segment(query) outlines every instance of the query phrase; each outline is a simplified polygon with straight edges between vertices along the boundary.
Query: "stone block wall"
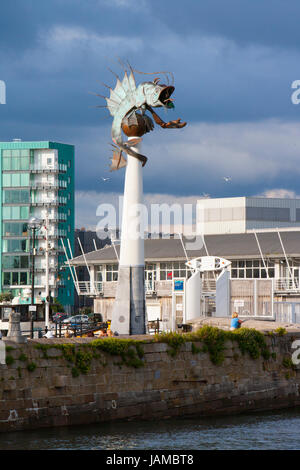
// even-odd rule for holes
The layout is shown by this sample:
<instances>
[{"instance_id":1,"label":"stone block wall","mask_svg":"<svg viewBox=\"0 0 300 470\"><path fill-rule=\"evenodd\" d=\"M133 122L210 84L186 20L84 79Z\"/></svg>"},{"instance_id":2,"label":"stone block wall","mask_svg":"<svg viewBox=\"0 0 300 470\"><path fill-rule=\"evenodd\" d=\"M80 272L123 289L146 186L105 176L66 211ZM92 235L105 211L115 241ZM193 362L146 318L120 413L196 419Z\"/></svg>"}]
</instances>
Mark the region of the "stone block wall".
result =
<instances>
[{"instance_id":1,"label":"stone block wall","mask_svg":"<svg viewBox=\"0 0 300 470\"><path fill-rule=\"evenodd\" d=\"M248 354L242 355L236 343L226 341L225 360L218 366L212 363L208 353L197 353L190 342L183 344L174 358L168 353L169 347L166 343L154 343L150 341L142 345L144 352L144 366L139 368L121 364L121 358L101 352L101 359L93 358L89 372L73 377L72 372L72 364L63 357L62 351L53 347L47 350L47 358L42 350L36 349L37 340L21 346L13 345L14 349L7 351L10 358L8 365L0 365L0 431L4 432L49 426L72 425L114 420L155 419L179 416L204 416L241 413L247 411L277 409L300 404L299 388L300 378L299 369L284 366L284 360L290 359L293 352L291 345L296 338L300 339L300 333L288 333L283 336L265 337L273 356L266 360L262 358L253 360ZM71 340L48 340L48 344L52 342L71 342ZM81 341L77 339L76 348L80 348ZM80 340L88 343L89 338ZM196 343L196 347L202 346Z\"/></svg>"}]
</instances>

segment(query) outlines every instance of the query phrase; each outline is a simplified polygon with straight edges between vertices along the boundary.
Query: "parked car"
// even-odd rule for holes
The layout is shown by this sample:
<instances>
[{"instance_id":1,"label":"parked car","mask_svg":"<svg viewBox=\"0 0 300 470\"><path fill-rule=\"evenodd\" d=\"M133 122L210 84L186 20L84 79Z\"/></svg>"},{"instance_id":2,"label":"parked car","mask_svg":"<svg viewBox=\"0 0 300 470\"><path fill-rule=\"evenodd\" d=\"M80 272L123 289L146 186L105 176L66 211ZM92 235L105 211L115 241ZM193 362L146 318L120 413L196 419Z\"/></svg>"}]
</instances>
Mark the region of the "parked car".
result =
<instances>
[{"instance_id":1,"label":"parked car","mask_svg":"<svg viewBox=\"0 0 300 470\"><path fill-rule=\"evenodd\" d=\"M63 321L64 320L68 319L69 315L65 313L60 313L58 312L52 316L52 319L54 323L59 323Z\"/></svg>"},{"instance_id":2,"label":"parked car","mask_svg":"<svg viewBox=\"0 0 300 470\"><path fill-rule=\"evenodd\" d=\"M63 324L68 324L72 327L79 327L81 324L88 323L89 319L88 315L74 315L76 316L69 317L62 321Z\"/></svg>"},{"instance_id":3,"label":"parked car","mask_svg":"<svg viewBox=\"0 0 300 470\"><path fill-rule=\"evenodd\" d=\"M98 313L90 313L89 315L88 313L89 321L92 323L103 322L103 319L102 314Z\"/></svg>"}]
</instances>

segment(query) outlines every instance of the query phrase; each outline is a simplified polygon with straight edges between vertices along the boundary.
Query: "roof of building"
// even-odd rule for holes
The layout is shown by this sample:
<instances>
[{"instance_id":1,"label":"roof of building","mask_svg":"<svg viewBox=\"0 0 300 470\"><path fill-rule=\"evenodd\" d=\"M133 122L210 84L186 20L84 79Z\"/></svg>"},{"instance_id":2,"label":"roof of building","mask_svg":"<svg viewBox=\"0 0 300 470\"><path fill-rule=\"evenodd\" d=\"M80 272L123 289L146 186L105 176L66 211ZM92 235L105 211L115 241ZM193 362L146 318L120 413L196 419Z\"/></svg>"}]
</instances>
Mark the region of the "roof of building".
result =
<instances>
[{"instance_id":1,"label":"roof of building","mask_svg":"<svg viewBox=\"0 0 300 470\"><path fill-rule=\"evenodd\" d=\"M184 239L185 248L189 259L207 255L224 257L230 259L261 258L260 250L261 249L263 256L268 258L273 257L285 257L284 250L289 257L300 257L300 231L280 231L280 236L284 247L283 251L278 232L260 232L256 234L260 245L260 249L256 240L255 233L229 234L207 235L204 237L205 245L201 237L196 240L188 239ZM186 260L185 254L180 238L173 239L145 239L145 261L149 262L154 261ZM115 247L109 246L99 250L90 252L84 255L88 264L99 264L113 262L117 262L116 250L119 256L120 246L115 244ZM71 264L78 265L86 264L83 256L78 256L71 261Z\"/></svg>"}]
</instances>

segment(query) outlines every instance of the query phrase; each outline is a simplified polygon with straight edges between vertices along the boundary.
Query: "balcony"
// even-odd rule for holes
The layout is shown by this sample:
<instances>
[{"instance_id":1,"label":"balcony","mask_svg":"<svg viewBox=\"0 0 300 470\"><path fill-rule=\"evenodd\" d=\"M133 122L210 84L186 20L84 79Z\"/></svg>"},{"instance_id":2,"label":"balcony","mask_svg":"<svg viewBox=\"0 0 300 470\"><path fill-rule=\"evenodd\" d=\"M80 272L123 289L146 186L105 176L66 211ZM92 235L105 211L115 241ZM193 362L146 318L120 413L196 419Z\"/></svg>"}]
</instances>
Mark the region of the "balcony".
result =
<instances>
[{"instance_id":1,"label":"balcony","mask_svg":"<svg viewBox=\"0 0 300 470\"><path fill-rule=\"evenodd\" d=\"M75 285L78 295L86 295L91 296L98 295L103 293L103 283L100 281L90 282L92 281L77 281Z\"/></svg>"},{"instance_id":2,"label":"balcony","mask_svg":"<svg viewBox=\"0 0 300 470\"><path fill-rule=\"evenodd\" d=\"M279 293L296 293L300 294L300 287L299 278L294 277L296 278L278 278L274 279L274 292Z\"/></svg>"},{"instance_id":3,"label":"balcony","mask_svg":"<svg viewBox=\"0 0 300 470\"><path fill-rule=\"evenodd\" d=\"M56 207L60 205L59 200L58 198L54 198L50 199L39 199L31 202L31 205L34 206L38 207L49 206L56 206Z\"/></svg>"},{"instance_id":4,"label":"balcony","mask_svg":"<svg viewBox=\"0 0 300 470\"><path fill-rule=\"evenodd\" d=\"M59 184L56 182L52 183L48 182L34 182L31 184L31 188L34 189L41 189L50 190L48 189L58 190L59 188Z\"/></svg>"},{"instance_id":5,"label":"balcony","mask_svg":"<svg viewBox=\"0 0 300 470\"><path fill-rule=\"evenodd\" d=\"M56 174L61 173L66 173L67 171L67 165L61 164L56 164L47 166L36 165L32 165L30 168L30 172L33 173L41 173L43 174L52 173Z\"/></svg>"}]
</instances>

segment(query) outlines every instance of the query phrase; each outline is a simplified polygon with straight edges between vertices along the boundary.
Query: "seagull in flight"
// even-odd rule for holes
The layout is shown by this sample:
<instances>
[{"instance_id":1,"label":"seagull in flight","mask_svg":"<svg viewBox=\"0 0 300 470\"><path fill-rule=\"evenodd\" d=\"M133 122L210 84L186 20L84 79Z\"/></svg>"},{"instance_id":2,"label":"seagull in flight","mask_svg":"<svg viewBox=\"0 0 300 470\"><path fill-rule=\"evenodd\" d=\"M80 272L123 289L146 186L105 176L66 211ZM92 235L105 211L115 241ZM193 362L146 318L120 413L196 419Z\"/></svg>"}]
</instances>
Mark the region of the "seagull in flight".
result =
<instances>
[{"instance_id":1,"label":"seagull in flight","mask_svg":"<svg viewBox=\"0 0 300 470\"><path fill-rule=\"evenodd\" d=\"M231 176L224 176L223 178L225 182L227 182L231 181L232 177L231 179Z\"/></svg>"},{"instance_id":2,"label":"seagull in flight","mask_svg":"<svg viewBox=\"0 0 300 470\"><path fill-rule=\"evenodd\" d=\"M202 193L202 198L210 198L210 194L206 193Z\"/></svg>"},{"instance_id":3,"label":"seagull in flight","mask_svg":"<svg viewBox=\"0 0 300 470\"><path fill-rule=\"evenodd\" d=\"M109 180L111 178L107 178L101 177L101 179L105 182Z\"/></svg>"}]
</instances>

